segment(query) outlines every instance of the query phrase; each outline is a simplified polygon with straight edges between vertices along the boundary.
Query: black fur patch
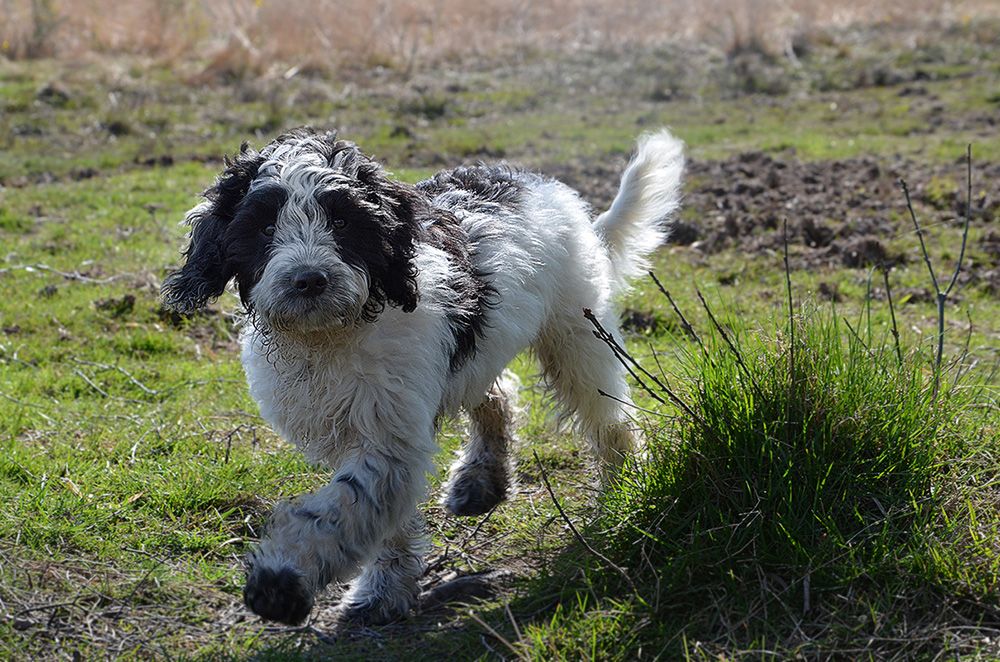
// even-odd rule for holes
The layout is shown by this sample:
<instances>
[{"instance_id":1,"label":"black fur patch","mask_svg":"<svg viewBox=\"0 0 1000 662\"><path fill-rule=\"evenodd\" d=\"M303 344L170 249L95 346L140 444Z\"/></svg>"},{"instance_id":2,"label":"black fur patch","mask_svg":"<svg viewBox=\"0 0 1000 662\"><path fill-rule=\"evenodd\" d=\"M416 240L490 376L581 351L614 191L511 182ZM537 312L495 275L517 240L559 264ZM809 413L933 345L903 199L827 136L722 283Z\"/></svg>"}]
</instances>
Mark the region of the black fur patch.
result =
<instances>
[{"instance_id":1,"label":"black fur patch","mask_svg":"<svg viewBox=\"0 0 1000 662\"><path fill-rule=\"evenodd\" d=\"M194 215L189 219L192 226L189 245L183 253L186 261L182 268L168 277L161 288L164 304L185 313L204 306L208 301L221 295L227 284L234 274L226 260L222 235L232 220L237 206L244 197L264 160L263 156L250 148L244 142L239 153L231 160L226 158L226 167L214 186L205 191L204 196L209 202L207 209Z\"/></svg>"},{"instance_id":2,"label":"black fur patch","mask_svg":"<svg viewBox=\"0 0 1000 662\"><path fill-rule=\"evenodd\" d=\"M305 581L301 574L292 568L284 568L277 570L266 568L253 568L249 573L244 591L244 603L252 611L267 620L275 621L296 626L307 618L313 606L313 598L306 586Z\"/></svg>"},{"instance_id":3,"label":"black fur patch","mask_svg":"<svg viewBox=\"0 0 1000 662\"><path fill-rule=\"evenodd\" d=\"M268 233L268 229L273 230L280 210L288 199L288 191L278 183L257 188L246 195L236 206L233 219L228 225L222 237L226 261L236 280L241 300L248 311L252 309L250 296L253 288L261 278L268 261L273 232Z\"/></svg>"},{"instance_id":4,"label":"black fur patch","mask_svg":"<svg viewBox=\"0 0 1000 662\"><path fill-rule=\"evenodd\" d=\"M505 165L489 165L481 164L474 166L464 166L451 170L439 172L430 179L419 183L417 188L432 197L444 193L455 191L464 191L472 194L472 204L462 204L473 211L483 211L491 205L499 205L510 209L516 206L525 188L525 178L527 174Z\"/></svg>"},{"instance_id":5,"label":"black fur patch","mask_svg":"<svg viewBox=\"0 0 1000 662\"><path fill-rule=\"evenodd\" d=\"M448 255L455 273L449 285L456 292L458 303L447 312L455 346L450 359L450 370L456 371L475 354L477 340L482 337L487 327L487 312L494 304L496 291L489 282L488 276L475 268L468 236L457 218L451 213L444 210L435 210L435 218L426 227L426 242L440 249Z\"/></svg>"},{"instance_id":6,"label":"black fur patch","mask_svg":"<svg viewBox=\"0 0 1000 662\"><path fill-rule=\"evenodd\" d=\"M452 371L457 370L474 353L477 339L482 337L488 325L488 310L494 306L497 292L490 282L491 274L484 273L475 268L475 248L454 214L438 209L439 217L429 226L430 242L448 253L463 276L454 282L453 286L467 304L450 315L456 346L451 362ZM417 189L431 197L456 192L469 194L461 202L462 207L474 212L490 213L501 207L509 210L516 208L525 189L526 174L504 165L476 165L440 172L430 179L417 184Z\"/></svg>"}]
</instances>

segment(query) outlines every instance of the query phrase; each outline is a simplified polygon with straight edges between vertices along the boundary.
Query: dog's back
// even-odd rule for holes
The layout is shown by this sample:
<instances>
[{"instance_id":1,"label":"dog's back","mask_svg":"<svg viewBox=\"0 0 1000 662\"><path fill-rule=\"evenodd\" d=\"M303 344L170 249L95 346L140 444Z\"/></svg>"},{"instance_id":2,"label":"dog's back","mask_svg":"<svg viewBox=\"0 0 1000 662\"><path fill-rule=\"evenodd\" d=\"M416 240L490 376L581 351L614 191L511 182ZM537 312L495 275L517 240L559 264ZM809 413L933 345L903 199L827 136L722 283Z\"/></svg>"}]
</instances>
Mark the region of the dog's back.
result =
<instances>
[{"instance_id":1,"label":"dog's back","mask_svg":"<svg viewBox=\"0 0 1000 662\"><path fill-rule=\"evenodd\" d=\"M608 210L594 219L591 208L573 189L554 179L505 166L468 166L442 172L416 186L430 197L432 205L455 214L467 236L469 258L478 277L489 287L492 305L482 308L482 338L478 341L475 359L455 376L444 407L473 406L514 355L526 346L578 345L572 337L582 332L589 338L591 329L581 313L587 307L601 319L607 316L610 328L614 328L614 300L646 266L648 257L665 239L670 214L677 208L683 163L682 144L664 131L641 138L635 155L624 171L619 192Z\"/></svg>"}]
</instances>

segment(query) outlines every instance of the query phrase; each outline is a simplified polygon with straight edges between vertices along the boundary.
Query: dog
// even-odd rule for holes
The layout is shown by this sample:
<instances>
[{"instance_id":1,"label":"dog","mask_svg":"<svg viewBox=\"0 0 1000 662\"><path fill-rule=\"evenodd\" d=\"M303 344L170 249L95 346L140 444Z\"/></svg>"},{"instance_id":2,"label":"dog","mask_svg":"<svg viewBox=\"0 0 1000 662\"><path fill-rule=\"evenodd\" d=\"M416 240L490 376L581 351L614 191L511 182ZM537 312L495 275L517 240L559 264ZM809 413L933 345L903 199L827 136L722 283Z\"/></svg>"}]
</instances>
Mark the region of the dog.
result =
<instances>
[{"instance_id":1,"label":"dog","mask_svg":"<svg viewBox=\"0 0 1000 662\"><path fill-rule=\"evenodd\" d=\"M631 401L624 367L594 334L584 308L617 337L616 300L664 240L678 203L684 160L682 143L665 130L641 137L610 208L595 218L577 192L552 178L503 165L466 166L442 172L413 186L392 179L377 161L334 133L303 128L284 133L258 152L244 144L186 218L191 232L183 263L161 286L164 306L182 313L192 312L221 295L233 279L246 314L239 340L249 389L264 419L312 461L330 467L333 479L321 489L275 507L266 536L249 555L244 600L248 608L265 619L296 625L309 616L317 593L331 582L353 581L340 602L344 618L382 624L405 616L416 604L427 544L418 505L426 496L439 420L465 409L470 434L450 472L443 504L454 515L483 515L506 498L512 477L511 450L516 393L504 369L518 352L531 347L556 398L587 439L605 483L638 446L626 409Z\"/></svg>"}]
</instances>

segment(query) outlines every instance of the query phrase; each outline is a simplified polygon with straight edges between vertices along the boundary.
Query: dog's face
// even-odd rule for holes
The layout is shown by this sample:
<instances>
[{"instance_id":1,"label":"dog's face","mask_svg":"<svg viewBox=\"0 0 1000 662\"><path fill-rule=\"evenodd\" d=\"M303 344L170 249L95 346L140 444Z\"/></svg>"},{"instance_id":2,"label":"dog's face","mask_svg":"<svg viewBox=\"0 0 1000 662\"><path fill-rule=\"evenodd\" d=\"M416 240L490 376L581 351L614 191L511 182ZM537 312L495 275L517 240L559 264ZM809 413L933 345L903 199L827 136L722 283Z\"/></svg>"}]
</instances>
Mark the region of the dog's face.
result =
<instances>
[{"instance_id":1,"label":"dog's face","mask_svg":"<svg viewBox=\"0 0 1000 662\"><path fill-rule=\"evenodd\" d=\"M415 217L422 200L414 190L387 178L380 166L347 141L337 141L335 134L298 130L282 135L258 153L244 147L205 194L206 201L191 210L186 218L193 228L184 266L163 283L163 299L166 306L185 312L199 308L222 293L230 280L235 279L243 305L274 329L292 332L331 330L375 319L387 304L412 312L417 302L416 273L413 260L419 224Z\"/></svg>"}]
</instances>

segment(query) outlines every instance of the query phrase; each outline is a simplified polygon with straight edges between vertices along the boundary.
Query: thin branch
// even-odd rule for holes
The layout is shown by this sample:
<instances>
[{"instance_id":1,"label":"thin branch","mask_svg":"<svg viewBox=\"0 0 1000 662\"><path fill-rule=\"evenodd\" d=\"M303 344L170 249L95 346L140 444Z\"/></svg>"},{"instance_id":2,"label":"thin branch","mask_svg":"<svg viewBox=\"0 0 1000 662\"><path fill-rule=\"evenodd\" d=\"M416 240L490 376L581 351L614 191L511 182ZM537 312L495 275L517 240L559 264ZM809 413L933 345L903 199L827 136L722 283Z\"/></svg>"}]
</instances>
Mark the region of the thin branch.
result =
<instances>
[{"instance_id":1,"label":"thin branch","mask_svg":"<svg viewBox=\"0 0 1000 662\"><path fill-rule=\"evenodd\" d=\"M124 376L132 383L146 394L156 396L160 394L160 391L148 387L133 376L130 372L119 366L112 365L89 361L84 360L74 357L70 360L80 365L85 365L98 368L102 370L115 370Z\"/></svg>"},{"instance_id":2,"label":"thin branch","mask_svg":"<svg viewBox=\"0 0 1000 662\"><path fill-rule=\"evenodd\" d=\"M961 271L967 244L968 233L971 220L972 190L972 178L971 143L967 147L967 199L965 219L960 254L956 267L948 286L944 292L944 296L948 295L956 284L959 275Z\"/></svg>"},{"instance_id":3,"label":"thin branch","mask_svg":"<svg viewBox=\"0 0 1000 662\"><path fill-rule=\"evenodd\" d=\"M589 543L578 530L567 515L552 488L546 471L536 451L533 450L534 459L539 468L544 485L562 518L576 538L585 549L595 557L620 574L626 581L634 593L639 597L639 591L631 578L626 571L593 547Z\"/></svg>"},{"instance_id":4,"label":"thin branch","mask_svg":"<svg viewBox=\"0 0 1000 662\"><path fill-rule=\"evenodd\" d=\"M584 317L595 327L595 336L610 347L619 361L644 389L649 395L662 404L666 404L663 398L657 394L637 375L632 366L652 381L661 391L667 395L672 402L682 409L695 421L704 424L691 408L668 387L655 376L647 370L619 344L616 340L600 323L589 308L584 308Z\"/></svg>"},{"instance_id":5,"label":"thin branch","mask_svg":"<svg viewBox=\"0 0 1000 662\"><path fill-rule=\"evenodd\" d=\"M678 307L670 294L661 283L653 272L649 271L648 273L661 292L665 295L675 312L681 321L684 332L692 339L702 345L700 338Z\"/></svg>"},{"instance_id":6,"label":"thin branch","mask_svg":"<svg viewBox=\"0 0 1000 662\"><path fill-rule=\"evenodd\" d=\"M501 643L519 660L525 660L530 659L525 653L519 650L510 642L500 634L473 611L469 610L468 615L482 627L496 640Z\"/></svg>"},{"instance_id":7,"label":"thin branch","mask_svg":"<svg viewBox=\"0 0 1000 662\"><path fill-rule=\"evenodd\" d=\"M657 411L645 408L623 399L610 394L599 388L598 392L601 396L606 397L623 405L648 414L666 418L667 414Z\"/></svg>"},{"instance_id":8,"label":"thin branch","mask_svg":"<svg viewBox=\"0 0 1000 662\"><path fill-rule=\"evenodd\" d=\"M844 322L853 336L857 341L865 350L870 356L874 355L870 347L861 337L851 324L847 317L842 317Z\"/></svg>"},{"instance_id":9,"label":"thin branch","mask_svg":"<svg viewBox=\"0 0 1000 662\"><path fill-rule=\"evenodd\" d=\"M894 310L894 306L889 278L889 268L883 265L882 270L887 297L891 318L891 330L894 340L895 351L897 356L898 365L902 366L903 362L903 358L901 350L900 339L897 322Z\"/></svg>"},{"instance_id":10,"label":"thin branch","mask_svg":"<svg viewBox=\"0 0 1000 662\"><path fill-rule=\"evenodd\" d=\"M43 418L48 424L53 424L54 420L43 412L44 406L20 400L0 391L0 397L20 406L36 409L39 416Z\"/></svg>"},{"instance_id":11,"label":"thin branch","mask_svg":"<svg viewBox=\"0 0 1000 662\"><path fill-rule=\"evenodd\" d=\"M917 234L924 259L932 280L933 285L936 293L940 293L940 289L938 283L923 237L923 232L917 220L912 204L907 184L902 178L899 181L904 194L908 210Z\"/></svg>"},{"instance_id":12,"label":"thin branch","mask_svg":"<svg viewBox=\"0 0 1000 662\"><path fill-rule=\"evenodd\" d=\"M789 259L789 248L787 228L787 217L783 222L783 233L784 263L786 282L789 323L790 342L789 349L789 364L790 376L793 381L795 380L795 363L794 359L795 337L795 325Z\"/></svg>"},{"instance_id":13,"label":"thin branch","mask_svg":"<svg viewBox=\"0 0 1000 662\"><path fill-rule=\"evenodd\" d=\"M17 265L0 270L0 273L21 269L30 273L34 271L39 271L52 273L69 280L92 284L107 284L124 278L135 277L135 274L129 273L124 273L118 274L105 278L94 278L84 275L78 271L68 272L62 271L40 263L26 265Z\"/></svg>"},{"instance_id":14,"label":"thin branch","mask_svg":"<svg viewBox=\"0 0 1000 662\"><path fill-rule=\"evenodd\" d=\"M718 321L714 315L700 291L696 290L697 295L708 315L713 325L720 334L737 360L738 364L755 389L760 394L761 390L753 375L745 363L741 353L735 344Z\"/></svg>"},{"instance_id":15,"label":"thin branch","mask_svg":"<svg viewBox=\"0 0 1000 662\"><path fill-rule=\"evenodd\" d=\"M961 271L968 238L968 232L971 221L972 187L971 143L967 148L967 201L965 219L960 255L953 274L946 289L942 291L933 269L932 264L923 237L923 233L915 214L907 186L904 180L900 180L910 215L919 239L922 253L932 280L936 296L938 329L937 342L937 348L934 365L934 374L933 397L936 401L940 386L945 328L945 304L948 296L956 283Z\"/></svg>"},{"instance_id":16,"label":"thin branch","mask_svg":"<svg viewBox=\"0 0 1000 662\"><path fill-rule=\"evenodd\" d=\"M111 397L108 393L97 385L80 370L74 369L73 373L81 378L98 393L107 399Z\"/></svg>"}]
</instances>

